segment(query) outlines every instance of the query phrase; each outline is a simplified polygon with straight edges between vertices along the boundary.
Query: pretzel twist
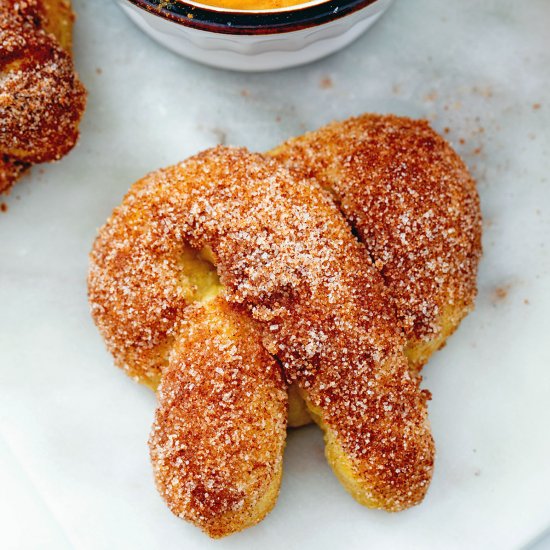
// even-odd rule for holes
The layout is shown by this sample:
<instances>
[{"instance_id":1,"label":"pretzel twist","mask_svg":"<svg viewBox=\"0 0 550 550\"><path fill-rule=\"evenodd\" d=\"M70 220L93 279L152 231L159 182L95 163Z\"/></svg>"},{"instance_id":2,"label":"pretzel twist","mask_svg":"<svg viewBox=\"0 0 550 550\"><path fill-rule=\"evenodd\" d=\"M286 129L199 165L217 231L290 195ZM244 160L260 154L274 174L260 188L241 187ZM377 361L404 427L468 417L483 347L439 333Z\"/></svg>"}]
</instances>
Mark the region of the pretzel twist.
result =
<instances>
[{"instance_id":1,"label":"pretzel twist","mask_svg":"<svg viewBox=\"0 0 550 550\"><path fill-rule=\"evenodd\" d=\"M434 448L427 421L426 398L416 377L411 377L403 350L405 342L381 276L373 266L364 247L353 236L328 194L317 186L300 183L278 163L239 149L217 148L153 174L135 184L99 235L91 255L89 286L92 313L117 363L132 375L155 386L161 377L161 403L150 446L159 485L170 506L217 537L237 529L221 520L236 511L212 504L212 495L223 491L211 477L216 491L190 495L191 488L204 481L205 464L178 473L159 460L166 452L165 433L172 433L168 417L172 401L163 397L169 387L173 396L178 392L173 373L194 371L213 377L211 365L202 366L209 356L230 360L204 351L216 346L206 334L203 349L191 334L188 309L220 304L254 328L264 349L279 360L286 381L295 383L325 434L329 463L348 490L363 504L397 512L422 500L431 478ZM230 418L238 434L261 418L272 438L271 453L262 461L268 472L276 472L280 459L280 414L268 418L239 410ZM188 503L198 497L204 520L174 502L166 482L182 475L185 483L178 483L178 502ZM190 416L207 414L213 404L206 399L199 411L180 406L175 414L183 425L175 431L185 434ZM232 455L232 469L234 482L248 487L251 473L241 464L242 455ZM266 509L264 498L247 510L247 525L261 518ZM281 386L269 376L263 383L272 385L265 395L277 396ZM270 495L275 481L260 484L264 493ZM209 442L198 440L199 457ZM249 363L230 363L238 372ZM278 410L278 401L273 397L269 409ZM241 340L229 337L237 349ZM165 372L171 381L164 383Z\"/></svg>"}]
</instances>

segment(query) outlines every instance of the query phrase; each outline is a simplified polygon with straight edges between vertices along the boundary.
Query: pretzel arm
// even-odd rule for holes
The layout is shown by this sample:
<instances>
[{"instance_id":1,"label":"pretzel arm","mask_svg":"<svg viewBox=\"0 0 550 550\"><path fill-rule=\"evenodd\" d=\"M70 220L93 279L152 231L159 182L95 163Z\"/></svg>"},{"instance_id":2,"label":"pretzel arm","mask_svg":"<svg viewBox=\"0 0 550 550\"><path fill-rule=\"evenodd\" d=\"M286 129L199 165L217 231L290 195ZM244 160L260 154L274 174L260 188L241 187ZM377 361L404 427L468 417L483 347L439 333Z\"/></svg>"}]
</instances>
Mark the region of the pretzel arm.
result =
<instances>
[{"instance_id":1,"label":"pretzel arm","mask_svg":"<svg viewBox=\"0 0 550 550\"><path fill-rule=\"evenodd\" d=\"M199 526L212 537L221 537L243 529L260 521L275 504L282 476L282 456L286 434L287 394L279 366L263 348L253 325L244 316L233 312L222 298L189 308L173 348L158 391L159 403L149 443L154 472L159 491L173 512Z\"/></svg>"}]
</instances>

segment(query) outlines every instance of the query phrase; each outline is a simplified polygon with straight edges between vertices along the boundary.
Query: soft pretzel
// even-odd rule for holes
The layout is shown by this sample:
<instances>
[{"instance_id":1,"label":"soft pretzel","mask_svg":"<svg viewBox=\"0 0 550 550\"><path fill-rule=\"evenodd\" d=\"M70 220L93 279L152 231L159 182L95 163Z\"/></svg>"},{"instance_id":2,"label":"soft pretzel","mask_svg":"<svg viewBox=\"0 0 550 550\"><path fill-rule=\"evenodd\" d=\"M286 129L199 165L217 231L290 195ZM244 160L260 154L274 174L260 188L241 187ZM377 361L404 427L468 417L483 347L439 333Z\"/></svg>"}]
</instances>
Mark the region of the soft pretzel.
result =
<instances>
[{"instance_id":1,"label":"soft pretzel","mask_svg":"<svg viewBox=\"0 0 550 550\"><path fill-rule=\"evenodd\" d=\"M425 494L432 474L434 449L427 419L426 397L419 387L419 379L410 376L403 348L405 343L380 274L372 265L364 248L354 237L329 196L317 186L300 183L278 163L240 149L220 148L202 153L176 166L152 174L135 184L99 234L90 257L89 295L95 320L117 362L133 376L155 385L167 372L172 381L166 383L172 395L177 395L177 364L197 372L210 338L189 336L189 304L224 299L233 314L243 316L257 328L264 349L279 360L287 381L295 383L325 433L327 456L337 476L359 503L396 512L419 502ZM160 488L173 510L204 527L188 509L185 496L175 505L161 480L180 479L177 462L162 463ZM153 460L165 454L157 455L156 445L175 433L164 425L171 403L162 397L167 388L161 382L161 405L151 442ZM208 518L210 532L227 533L222 526L228 510L220 516ZM203 500L200 510L216 510L209 500L217 492L193 495ZM238 433L249 420L238 413L231 419ZM185 399L174 398L179 403L176 418L186 418L192 412L181 405ZM279 418L266 418L269 433L278 434ZM272 443L273 454L264 463L277 464L277 443ZM189 473L208 471L208 466L200 463ZM188 426L184 420L177 432L183 438ZM197 442L201 453L195 455L200 462L205 442ZM191 414L203 416L205 409L195 409ZM270 484L264 483L261 490L269 491Z\"/></svg>"},{"instance_id":2,"label":"soft pretzel","mask_svg":"<svg viewBox=\"0 0 550 550\"><path fill-rule=\"evenodd\" d=\"M332 124L284 143L268 154L286 165L296 177L319 184L330 191L335 201L366 247L395 302L399 320L407 336L406 352L413 372L418 372L433 352L443 346L447 337L453 333L464 316L472 309L476 293L476 277L481 248L481 218L476 185L463 162L446 141L430 128L426 121L388 115L367 114Z\"/></svg>"},{"instance_id":3,"label":"soft pretzel","mask_svg":"<svg viewBox=\"0 0 550 550\"><path fill-rule=\"evenodd\" d=\"M0 0L0 139L0 192L7 191L23 171L35 163L58 160L74 146L78 137L78 124L85 107L86 93L74 71L71 55L71 32L73 17L69 2L62 0Z\"/></svg>"}]
</instances>

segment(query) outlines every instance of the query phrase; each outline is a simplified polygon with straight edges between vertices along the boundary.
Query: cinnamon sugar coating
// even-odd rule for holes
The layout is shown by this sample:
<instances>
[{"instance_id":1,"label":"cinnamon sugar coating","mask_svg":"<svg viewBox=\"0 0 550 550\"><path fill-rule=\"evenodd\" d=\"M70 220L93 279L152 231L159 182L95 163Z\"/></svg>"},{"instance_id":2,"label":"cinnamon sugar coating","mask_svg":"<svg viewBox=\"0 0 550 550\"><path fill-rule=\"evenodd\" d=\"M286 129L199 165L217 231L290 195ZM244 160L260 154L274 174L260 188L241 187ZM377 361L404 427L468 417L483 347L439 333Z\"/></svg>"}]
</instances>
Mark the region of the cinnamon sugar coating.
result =
<instances>
[{"instance_id":1,"label":"cinnamon sugar coating","mask_svg":"<svg viewBox=\"0 0 550 550\"><path fill-rule=\"evenodd\" d=\"M85 107L86 93L75 72L70 54L71 38L70 34L73 16L68 3L61 0L0 0L0 153L5 160L1 177L3 184L1 191L5 191L18 175L8 167L58 160L74 146L78 137L78 124Z\"/></svg>"},{"instance_id":2,"label":"cinnamon sugar coating","mask_svg":"<svg viewBox=\"0 0 550 550\"><path fill-rule=\"evenodd\" d=\"M293 172L296 177L321 185L331 192L335 201L366 247L391 294L397 309L399 320L407 336L407 351L413 371L419 370L433 352L444 344L446 337L454 331L463 317L472 309L476 293L476 274L481 251L481 217L476 186L465 165L445 140L432 130L427 122L389 115L366 114L327 126L289 141L269 153Z\"/></svg>"},{"instance_id":3,"label":"cinnamon sugar coating","mask_svg":"<svg viewBox=\"0 0 550 550\"><path fill-rule=\"evenodd\" d=\"M380 274L373 266L363 245L357 242L328 194L316 185L303 185L278 163L240 149L218 148L200 154L180 164L151 174L134 185L100 232L91 255L89 286L92 314L118 364L137 377L152 380L164 375L171 348L186 326L184 321L189 300L181 285L183 257L187 248L206 251L217 268L223 295L232 309L256 323L264 348L280 361L287 381L296 383L326 434L328 456L334 470L354 497L364 504L394 511L416 504L423 498L431 477L434 448L427 421L426 400L417 379L410 376L403 350L405 341Z\"/></svg>"},{"instance_id":4,"label":"cinnamon sugar coating","mask_svg":"<svg viewBox=\"0 0 550 550\"><path fill-rule=\"evenodd\" d=\"M177 340L170 354L169 364L164 372L158 392L159 403L149 444L155 476L160 493L175 514L191 521L216 538L241 530L260 521L274 507L282 475L282 454L286 437L286 418L287 396L279 365L265 350L253 324L245 316L233 311L222 297L202 305L190 306L185 313Z\"/></svg>"}]
</instances>

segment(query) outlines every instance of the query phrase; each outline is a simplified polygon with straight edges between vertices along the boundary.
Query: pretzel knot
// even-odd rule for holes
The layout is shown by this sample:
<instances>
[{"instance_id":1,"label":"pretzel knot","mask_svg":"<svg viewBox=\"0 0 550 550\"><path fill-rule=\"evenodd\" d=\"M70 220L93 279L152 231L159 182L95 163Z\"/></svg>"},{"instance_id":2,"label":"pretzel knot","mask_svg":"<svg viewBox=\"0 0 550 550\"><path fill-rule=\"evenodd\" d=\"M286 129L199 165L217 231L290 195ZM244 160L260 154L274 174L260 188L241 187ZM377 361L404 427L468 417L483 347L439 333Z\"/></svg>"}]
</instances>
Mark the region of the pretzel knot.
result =
<instances>
[{"instance_id":1,"label":"pretzel knot","mask_svg":"<svg viewBox=\"0 0 550 550\"><path fill-rule=\"evenodd\" d=\"M157 389L159 403L149 444L158 489L174 513L195 523L214 538L230 534L260 521L274 505L280 483L287 422L288 386L305 401L308 412L325 432L327 460L346 489L363 505L397 512L422 501L432 475L434 447L427 418L427 393L419 389L420 377L410 374L405 349L407 342L394 298L364 244L357 240L330 193L322 188L313 176L306 181L284 166L285 161L230 148L215 148L137 181L99 233L90 257L89 295L95 320L117 364L135 378Z\"/></svg>"}]
</instances>

